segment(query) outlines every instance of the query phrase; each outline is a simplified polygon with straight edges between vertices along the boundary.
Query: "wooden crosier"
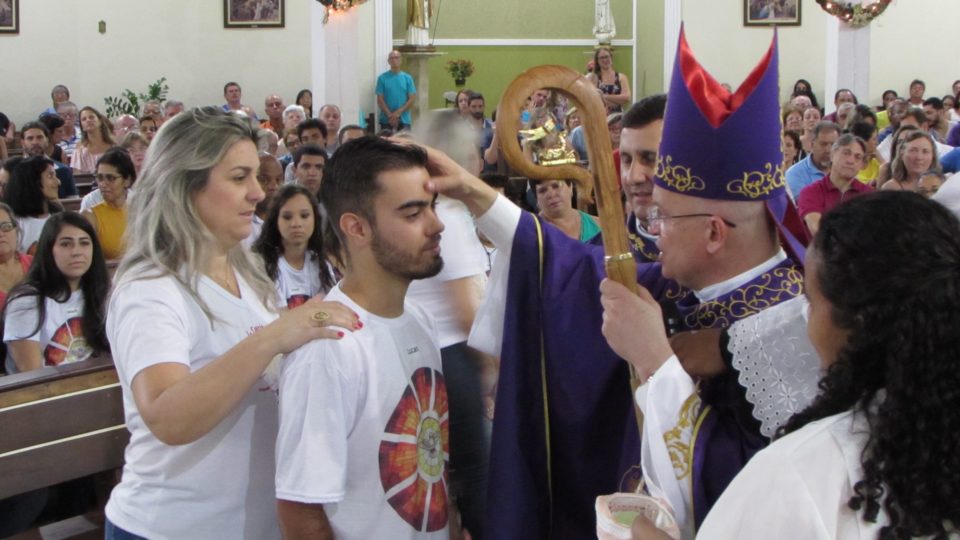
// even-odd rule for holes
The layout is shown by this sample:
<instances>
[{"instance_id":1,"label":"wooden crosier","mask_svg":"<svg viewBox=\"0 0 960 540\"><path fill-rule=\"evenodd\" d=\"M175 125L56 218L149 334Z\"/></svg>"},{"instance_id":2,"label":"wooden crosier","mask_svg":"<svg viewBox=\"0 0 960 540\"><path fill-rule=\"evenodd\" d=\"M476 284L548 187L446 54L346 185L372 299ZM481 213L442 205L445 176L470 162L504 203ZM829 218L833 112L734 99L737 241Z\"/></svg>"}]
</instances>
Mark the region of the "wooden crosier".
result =
<instances>
[{"instance_id":1,"label":"wooden crosier","mask_svg":"<svg viewBox=\"0 0 960 540\"><path fill-rule=\"evenodd\" d=\"M563 66L545 65L529 69L517 77L507 88L497 109L497 122L500 148L511 167L522 175L534 180L573 179L582 190L594 187L605 254L605 269L608 277L622 284L633 292L637 293L636 264L629 246L612 148L606 122L606 109L596 87L576 71ZM592 171L570 164L547 167L534 164L525 157L516 135L521 128L520 115L528 97L541 88L560 92L580 109ZM631 365L631 387L634 393L641 382ZM639 427L642 433L642 413L635 407Z\"/></svg>"}]
</instances>

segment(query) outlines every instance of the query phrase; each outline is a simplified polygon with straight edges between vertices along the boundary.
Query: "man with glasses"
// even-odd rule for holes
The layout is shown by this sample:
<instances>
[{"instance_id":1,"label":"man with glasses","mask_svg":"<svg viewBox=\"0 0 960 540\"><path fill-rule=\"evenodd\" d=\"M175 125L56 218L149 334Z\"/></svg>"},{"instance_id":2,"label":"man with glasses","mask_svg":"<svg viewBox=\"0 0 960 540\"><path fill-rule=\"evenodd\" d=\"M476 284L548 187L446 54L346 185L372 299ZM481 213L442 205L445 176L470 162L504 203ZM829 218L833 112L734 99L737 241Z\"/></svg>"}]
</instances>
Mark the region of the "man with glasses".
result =
<instances>
[{"instance_id":1,"label":"man with glasses","mask_svg":"<svg viewBox=\"0 0 960 540\"><path fill-rule=\"evenodd\" d=\"M677 61L655 169L652 140L629 149L627 158L644 164L657 186L628 199L636 219L645 218L658 236L659 264L639 264L637 281L666 308L678 334L672 342L685 361L682 366L660 328L658 355L636 356L654 336L636 329L640 321L617 315L641 300L622 286L605 280L599 296L595 289L604 277L603 254L593 246L584 246L519 209L444 158L434 154L430 168L437 191L463 201L477 218L478 227L499 249L485 299L468 343L501 359L490 478L487 533L494 537L542 537L554 530L570 536L595 534L594 504L597 494L635 490L642 475L673 505L679 522L689 534L746 460L767 443L728 354L721 354L721 332L734 322L802 294L803 280L797 261L804 246L782 223L803 227L786 192L781 168L776 49L766 56L749 93L736 100L710 77L698 88L687 88L682 70L700 67L694 62ZM644 382L657 372L639 402L645 413L642 461L629 377L623 359L630 359ZM627 166L623 177L641 173ZM697 445L697 454L677 451ZM696 380L684 370L686 366L697 372Z\"/></svg>"}]
</instances>

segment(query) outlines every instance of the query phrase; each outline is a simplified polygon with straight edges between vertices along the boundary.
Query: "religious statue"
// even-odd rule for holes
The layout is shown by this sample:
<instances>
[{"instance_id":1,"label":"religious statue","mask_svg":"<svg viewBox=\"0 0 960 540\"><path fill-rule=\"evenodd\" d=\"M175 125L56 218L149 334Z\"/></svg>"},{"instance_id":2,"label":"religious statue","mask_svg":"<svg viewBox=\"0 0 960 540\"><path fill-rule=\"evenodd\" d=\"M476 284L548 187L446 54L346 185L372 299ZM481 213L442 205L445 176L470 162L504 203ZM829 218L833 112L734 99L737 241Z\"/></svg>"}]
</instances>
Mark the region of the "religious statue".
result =
<instances>
[{"instance_id":1,"label":"religious statue","mask_svg":"<svg viewBox=\"0 0 960 540\"><path fill-rule=\"evenodd\" d=\"M610 0L595 0L595 24L593 28L593 32L600 45L610 45L612 40L616 34L616 28L611 9Z\"/></svg>"},{"instance_id":2,"label":"religious statue","mask_svg":"<svg viewBox=\"0 0 960 540\"><path fill-rule=\"evenodd\" d=\"M432 9L432 0L407 0L407 32L406 45L411 46L425 46L429 45L429 24L430 18L433 14Z\"/></svg>"}]
</instances>

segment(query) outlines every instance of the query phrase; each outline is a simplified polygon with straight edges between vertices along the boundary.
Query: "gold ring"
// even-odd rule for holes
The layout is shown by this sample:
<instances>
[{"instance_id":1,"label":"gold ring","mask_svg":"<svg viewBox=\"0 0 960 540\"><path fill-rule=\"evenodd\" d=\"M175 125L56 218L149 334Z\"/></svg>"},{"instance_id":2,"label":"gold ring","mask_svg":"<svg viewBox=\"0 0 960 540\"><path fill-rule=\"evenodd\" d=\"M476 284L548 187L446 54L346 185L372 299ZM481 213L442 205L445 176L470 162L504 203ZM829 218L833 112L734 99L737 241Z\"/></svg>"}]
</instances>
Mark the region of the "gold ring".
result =
<instances>
[{"instance_id":1,"label":"gold ring","mask_svg":"<svg viewBox=\"0 0 960 540\"><path fill-rule=\"evenodd\" d=\"M330 318L330 314L324 311L318 311L313 314L312 318L316 321L320 322L322 327L322 323L326 321Z\"/></svg>"}]
</instances>

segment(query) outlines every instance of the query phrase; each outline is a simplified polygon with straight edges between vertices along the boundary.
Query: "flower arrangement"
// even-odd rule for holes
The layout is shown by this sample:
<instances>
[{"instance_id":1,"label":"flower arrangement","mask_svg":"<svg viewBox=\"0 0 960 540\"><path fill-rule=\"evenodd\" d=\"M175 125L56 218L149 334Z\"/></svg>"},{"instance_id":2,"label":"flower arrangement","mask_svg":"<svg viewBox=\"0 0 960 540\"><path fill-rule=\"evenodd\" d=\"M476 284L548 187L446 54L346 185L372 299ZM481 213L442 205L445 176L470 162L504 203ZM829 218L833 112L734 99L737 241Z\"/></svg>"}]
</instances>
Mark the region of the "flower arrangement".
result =
<instances>
[{"instance_id":1,"label":"flower arrangement","mask_svg":"<svg viewBox=\"0 0 960 540\"><path fill-rule=\"evenodd\" d=\"M844 3L840 0L816 0L824 11L838 18L843 22L855 28L866 26L874 19L884 12L888 6L892 3L892 0L866 0L859 4L852 5Z\"/></svg>"},{"instance_id":2,"label":"flower arrangement","mask_svg":"<svg viewBox=\"0 0 960 540\"><path fill-rule=\"evenodd\" d=\"M471 60L461 59L447 61L446 69L455 80L456 81L463 81L474 73L474 65Z\"/></svg>"},{"instance_id":3,"label":"flower arrangement","mask_svg":"<svg viewBox=\"0 0 960 540\"><path fill-rule=\"evenodd\" d=\"M316 0L319 2L326 8L325 10L324 17L322 22L325 24L329 21L330 12L345 12L354 7L366 2L368 0Z\"/></svg>"}]
</instances>

